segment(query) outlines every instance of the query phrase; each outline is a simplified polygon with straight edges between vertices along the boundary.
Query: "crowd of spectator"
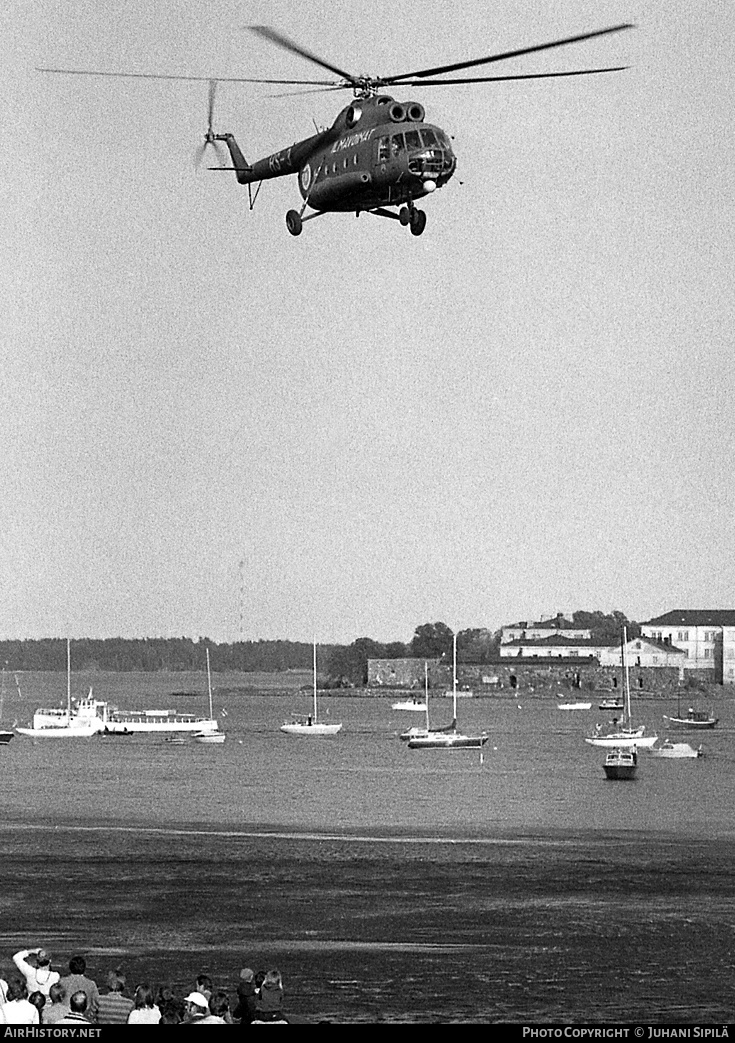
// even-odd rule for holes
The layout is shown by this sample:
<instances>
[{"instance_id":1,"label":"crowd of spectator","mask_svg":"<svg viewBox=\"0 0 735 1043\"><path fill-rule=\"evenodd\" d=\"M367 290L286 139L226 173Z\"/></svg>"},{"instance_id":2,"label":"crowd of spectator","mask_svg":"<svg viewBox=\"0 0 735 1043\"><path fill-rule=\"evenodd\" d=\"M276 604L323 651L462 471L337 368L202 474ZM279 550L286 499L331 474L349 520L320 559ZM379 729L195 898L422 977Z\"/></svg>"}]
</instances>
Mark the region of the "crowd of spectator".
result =
<instances>
[{"instance_id":1,"label":"crowd of spectator","mask_svg":"<svg viewBox=\"0 0 735 1043\"><path fill-rule=\"evenodd\" d=\"M281 974L277 969L256 973L250 968L241 969L232 1004L228 990L214 987L210 977L204 973L198 976L191 991L180 997L172 987L162 985L156 990L147 982L138 983L129 994L125 974L118 968L110 970L106 977L106 991L100 992L97 983L86 975L86 961L82 955L71 956L66 975L53 968L50 954L42 948L20 950L12 958L18 974L6 981L0 978L0 1025L154 1024L253 1024L271 1022L289 1023L283 1011L284 992Z\"/></svg>"}]
</instances>

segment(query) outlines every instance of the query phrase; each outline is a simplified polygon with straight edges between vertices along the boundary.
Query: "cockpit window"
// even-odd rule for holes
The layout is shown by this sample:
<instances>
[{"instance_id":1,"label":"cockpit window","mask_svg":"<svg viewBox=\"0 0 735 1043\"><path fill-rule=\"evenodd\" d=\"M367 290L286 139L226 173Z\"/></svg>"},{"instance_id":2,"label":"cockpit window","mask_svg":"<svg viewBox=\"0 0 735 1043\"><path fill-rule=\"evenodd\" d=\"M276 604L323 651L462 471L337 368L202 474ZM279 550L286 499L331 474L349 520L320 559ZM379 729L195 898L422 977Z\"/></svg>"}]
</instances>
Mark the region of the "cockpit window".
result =
<instances>
[{"instance_id":1,"label":"cockpit window","mask_svg":"<svg viewBox=\"0 0 735 1043\"><path fill-rule=\"evenodd\" d=\"M439 143L435 134L431 129L426 128L422 128L421 135L424 146L431 147L436 147Z\"/></svg>"},{"instance_id":2,"label":"cockpit window","mask_svg":"<svg viewBox=\"0 0 735 1043\"><path fill-rule=\"evenodd\" d=\"M391 143L391 149L394 156L405 150L405 145L404 138L402 133L397 133L392 136Z\"/></svg>"},{"instance_id":3,"label":"cockpit window","mask_svg":"<svg viewBox=\"0 0 735 1043\"><path fill-rule=\"evenodd\" d=\"M422 148L421 137L418 130L412 130L405 133L406 145L408 149Z\"/></svg>"}]
</instances>

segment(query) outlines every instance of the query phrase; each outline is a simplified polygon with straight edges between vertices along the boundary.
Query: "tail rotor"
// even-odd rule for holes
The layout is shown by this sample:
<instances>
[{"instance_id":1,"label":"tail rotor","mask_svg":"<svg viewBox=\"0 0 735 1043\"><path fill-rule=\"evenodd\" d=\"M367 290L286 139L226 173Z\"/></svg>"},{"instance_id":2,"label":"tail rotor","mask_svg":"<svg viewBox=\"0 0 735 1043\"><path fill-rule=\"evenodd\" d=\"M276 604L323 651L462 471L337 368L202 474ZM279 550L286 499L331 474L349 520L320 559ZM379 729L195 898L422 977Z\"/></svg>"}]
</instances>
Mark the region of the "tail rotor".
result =
<instances>
[{"instance_id":1,"label":"tail rotor","mask_svg":"<svg viewBox=\"0 0 735 1043\"><path fill-rule=\"evenodd\" d=\"M208 116L207 129L203 143L196 151L194 163L196 170L200 168L208 148L212 148L217 161L222 166L225 156L222 147L217 140L213 130L213 122L215 98L216 94L217 80L209 80L208 103Z\"/></svg>"}]
</instances>

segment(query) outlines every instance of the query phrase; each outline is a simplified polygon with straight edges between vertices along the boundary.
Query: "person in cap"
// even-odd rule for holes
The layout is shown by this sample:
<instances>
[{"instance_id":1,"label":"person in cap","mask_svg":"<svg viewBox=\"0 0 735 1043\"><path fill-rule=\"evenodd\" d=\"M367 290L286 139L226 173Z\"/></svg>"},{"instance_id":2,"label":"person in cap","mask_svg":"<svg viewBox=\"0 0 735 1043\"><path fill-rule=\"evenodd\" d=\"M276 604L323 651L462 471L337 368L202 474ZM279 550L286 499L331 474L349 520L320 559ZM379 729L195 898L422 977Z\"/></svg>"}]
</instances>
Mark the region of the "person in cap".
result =
<instances>
[{"instance_id":1,"label":"person in cap","mask_svg":"<svg viewBox=\"0 0 735 1043\"><path fill-rule=\"evenodd\" d=\"M51 986L60 980L60 974L51 968L51 956L42 948L21 950L13 955L12 960L19 971L24 976L29 993L40 991L48 998Z\"/></svg>"},{"instance_id":2,"label":"person in cap","mask_svg":"<svg viewBox=\"0 0 735 1043\"><path fill-rule=\"evenodd\" d=\"M185 1016L182 1024L192 1024L202 1022L209 1014L209 1007L207 999L202 993L196 991L189 994L185 999Z\"/></svg>"}]
</instances>

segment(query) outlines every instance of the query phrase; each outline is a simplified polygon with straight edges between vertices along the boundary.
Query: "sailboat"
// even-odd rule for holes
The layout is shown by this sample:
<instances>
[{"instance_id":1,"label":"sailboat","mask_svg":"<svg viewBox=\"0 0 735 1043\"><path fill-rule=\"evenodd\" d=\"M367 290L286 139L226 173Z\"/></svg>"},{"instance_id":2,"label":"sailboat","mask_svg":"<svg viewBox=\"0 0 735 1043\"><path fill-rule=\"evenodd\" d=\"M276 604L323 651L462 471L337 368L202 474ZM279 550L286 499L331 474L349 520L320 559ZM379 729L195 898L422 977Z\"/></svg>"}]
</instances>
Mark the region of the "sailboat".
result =
<instances>
[{"instance_id":1,"label":"sailboat","mask_svg":"<svg viewBox=\"0 0 735 1043\"><path fill-rule=\"evenodd\" d=\"M414 735L407 740L408 749L439 749L482 748L488 740L488 736L484 733L477 736L466 735L457 730L457 650L455 633L453 643L453 717L451 727L444 729L431 729L429 721L428 698L428 685L426 689L427 717L426 715L427 726L425 732Z\"/></svg>"},{"instance_id":2,"label":"sailboat","mask_svg":"<svg viewBox=\"0 0 735 1043\"><path fill-rule=\"evenodd\" d=\"M35 711L31 728L17 727L18 733L34 738L88 738L99 733L104 729L107 718L108 704L93 698L91 687L87 698L77 700L72 706L71 691L71 669L70 640L67 638L67 708L42 708Z\"/></svg>"},{"instance_id":3,"label":"sailboat","mask_svg":"<svg viewBox=\"0 0 735 1043\"><path fill-rule=\"evenodd\" d=\"M423 705L426 722L424 727L414 726L401 733L399 737L403 741L408 741L416 737L429 735L430 727L428 707L429 706L428 687L428 665L425 661L424 670L424 698Z\"/></svg>"},{"instance_id":4,"label":"sailboat","mask_svg":"<svg viewBox=\"0 0 735 1043\"><path fill-rule=\"evenodd\" d=\"M2 678L0 682L0 722L2 719L4 698L5 678L5 667L2 668ZM11 731L0 729L0 745L8 745L15 734Z\"/></svg>"},{"instance_id":5,"label":"sailboat","mask_svg":"<svg viewBox=\"0 0 735 1043\"><path fill-rule=\"evenodd\" d=\"M599 723L593 734L585 738L586 742L592 745L604 747L624 748L629 747L652 747L658 739L658 735L645 736L645 725L633 729L631 709L629 673L627 655L627 628L623 626L621 640L621 658L624 688L624 709L620 719L615 722L615 730L604 734Z\"/></svg>"},{"instance_id":6,"label":"sailboat","mask_svg":"<svg viewBox=\"0 0 735 1043\"><path fill-rule=\"evenodd\" d=\"M287 734L305 736L331 736L337 734L342 729L342 723L323 723L318 720L317 675L317 647L315 641L313 647L313 710L311 714L305 715L295 715L292 720L284 723L280 730Z\"/></svg>"},{"instance_id":7,"label":"sailboat","mask_svg":"<svg viewBox=\"0 0 735 1043\"><path fill-rule=\"evenodd\" d=\"M207 724L210 725L214 720L214 727L208 727L195 733L193 737L196 742L207 744L221 744L225 742L226 738L225 733L218 730L218 726L213 714L213 706L211 680L210 662L209 647L206 651L207 677L209 708L209 718Z\"/></svg>"}]
</instances>

